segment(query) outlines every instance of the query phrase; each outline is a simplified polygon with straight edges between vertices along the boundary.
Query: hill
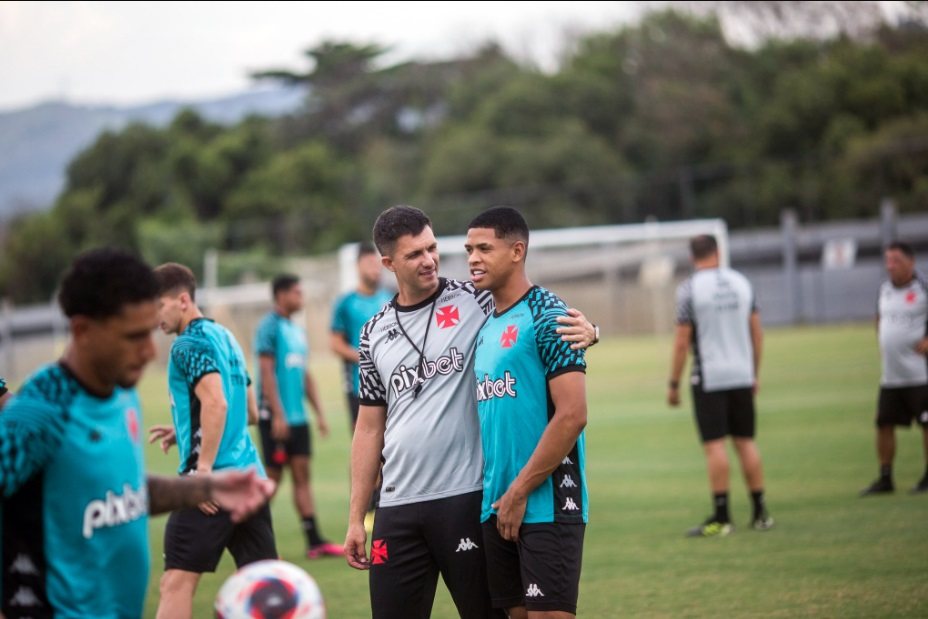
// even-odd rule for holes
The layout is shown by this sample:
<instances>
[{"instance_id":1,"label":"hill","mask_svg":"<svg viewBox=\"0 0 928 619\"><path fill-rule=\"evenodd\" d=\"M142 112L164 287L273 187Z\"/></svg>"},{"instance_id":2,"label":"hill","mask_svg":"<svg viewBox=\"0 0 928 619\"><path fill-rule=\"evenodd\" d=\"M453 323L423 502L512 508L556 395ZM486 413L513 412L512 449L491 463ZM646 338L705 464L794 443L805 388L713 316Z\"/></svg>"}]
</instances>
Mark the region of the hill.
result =
<instances>
[{"instance_id":1,"label":"hill","mask_svg":"<svg viewBox=\"0 0 928 619\"><path fill-rule=\"evenodd\" d=\"M305 97L305 89L276 87L259 89L231 96L201 101L162 101L144 105L127 107L78 105L59 101L46 102L29 108L0 113L0 221L16 213L48 208L64 184L66 166L79 151L89 145L102 131L119 129L132 122L141 122L157 126L165 126L182 108L191 107L208 120L224 124L233 124L251 114L274 116L285 114L297 108Z\"/></svg>"}]
</instances>

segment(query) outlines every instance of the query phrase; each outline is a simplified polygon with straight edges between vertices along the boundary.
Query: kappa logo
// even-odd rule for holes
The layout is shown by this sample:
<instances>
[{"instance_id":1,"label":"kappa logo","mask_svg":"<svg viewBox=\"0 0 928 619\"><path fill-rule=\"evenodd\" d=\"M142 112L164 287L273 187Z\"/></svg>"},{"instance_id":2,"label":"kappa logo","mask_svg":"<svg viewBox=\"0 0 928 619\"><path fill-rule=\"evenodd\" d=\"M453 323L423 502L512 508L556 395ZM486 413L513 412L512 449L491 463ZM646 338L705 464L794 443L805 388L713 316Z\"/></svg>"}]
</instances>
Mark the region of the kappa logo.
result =
<instances>
[{"instance_id":1,"label":"kappa logo","mask_svg":"<svg viewBox=\"0 0 928 619\"><path fill-rule=\"evenodd\" d=\"M514 325L509 325L500 337L501 348L512 348L516 344L518 336L518 328Z\"/></svg>"},{"instance_id":2,"label":"kappa logo","mask_svg":"<svg viewBox=\"0 0 928 619\"><path fill-rule=\"evenodd\" d=\"M11 564L9 572L13 574L34 575L39 575L39 571L34 564L30 556L26 554L19 553Z\"/></svg>"},{"instance_id":3,"label":"kappa logo","mask_svg":"<svg viewBox=\"0 0 928 619\"><path fill-rule=\"evenodd\" d=\"M561 464L564 465L572 465L574 464L569 457L565 457Z\"/></svg>"},{"instance_id":4,"label":"kappa logo","mask_svg":"<svg viewBox=\"0 0 928 619\"><path fill-rule=\"evenodd\" d=\"M525 596L533 598L538 597L544 597L543 593L540 589L537 584L533 583L527 588Z\"/></svg>"},{"instance_id":5,"label":"kappa logo","mask_svg":"<svg viewBox=\"0 0 928 619\"><path fill-rule=\"evenodd\" d=\"M375 540L372 542L371 553L371 560L372 564L385 564L388 560L388 552L386 540Z\"/></svg>"},{"instance_id":6,"label":"kappa logo","mask_svg":"<svg viewBox=\"0 0 928 619\"><path fill-rule=\"evenodd\" d=\"M29 607L42 606L42 602L30 587L21 586L12 597L10 601L10 605L16 607Z\"/></svg>"},{"instance_id":7,"label":"kappa logo","mask_svg":"<svg viewBox=\"0 0 928 619\"><path fill-rule=\"evenodd\" d=\"M561 485L560 483L560 488L576 488L577 484L575 483L570 475L566 475L562 480Z\"/></svg>"},{"instance_id":8,"label":"kappa logo","mask_svg":"<svg viewBox=\"0 0 928 619\"><path fill-rule=\"evenodd\" d=\"M456 552L468 551L480 547L476 544L469 538L462 538L456 550Z\"/></svg>"},{"instance_id":9,"label":"kappa logo","mask_svg":"<svg viewBox=\"0 0 928 619\"><path fill-rule=\"evenodd\" d=\"M567 497L565 504L562 509L566 511L578 511L579 507L571 497Z\"/></svg>"},{"instance_id":10,"label":"kappa logo","mask_svg":"<svg viewBox=\"0 0 928 619\"><path fill-rule=\"evenodd\" d=\"M399 332L395 329L390 329L387 334L387 338L388 342L392 342L394 340L398 337L399 337Z\"/></svg>"},{"instance_id":11,"label":"kappa logo","mask_svg":"<svg viewBox=\"0 0 928 619\"><path fill-rule=\"evenodd\" d=\"M460 316L458 308L453 305L449 305L436 310L436 320L439 327L443 329L450 328L457 326L460 322Z\"/></svg>"}]
</instances>

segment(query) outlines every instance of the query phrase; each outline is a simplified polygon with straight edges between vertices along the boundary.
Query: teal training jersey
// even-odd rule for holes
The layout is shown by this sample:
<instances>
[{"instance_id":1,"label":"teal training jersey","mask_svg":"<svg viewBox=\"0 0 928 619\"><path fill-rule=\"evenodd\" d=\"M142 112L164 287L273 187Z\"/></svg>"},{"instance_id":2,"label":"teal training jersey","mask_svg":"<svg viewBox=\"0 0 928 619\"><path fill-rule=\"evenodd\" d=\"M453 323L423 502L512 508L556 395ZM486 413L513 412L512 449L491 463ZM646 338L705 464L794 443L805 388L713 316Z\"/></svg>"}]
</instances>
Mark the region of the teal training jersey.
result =
<instances>
[{"instance_id":1,"label":"teal training jersey","mask_svg":"<svg viewBox=\"0 0 928 619\"><path fill-rule=\"evenodd\" d=\"M148 496L143 460L143 431L138 397L134 389L117 389L108 397L98 397L81 386L73 375L61 365L48 365L33 375L0 414L0 490L3 496L2 519L2 612L6 619L29 618L140 618L149 575Z\"/></svg>"},{"instance_id":2,"label":"teal training jersey","mask_svg":"<svg viewBox=\"0 0 928 619\"><path fill-rule=\"evenodd\" d=\"M366 322L376 315L386 304L390 302L393 296L390 292L384 289L380 289L372 295L364 295L356 291L344 294L337 299L333 307L331 332L342 335L347 343L357 349L359 348L361 330ZM359 375L358 364L345 361L344 366L345 393L359 394Z\"/></svg>"},{"instance_id":3,"label":"teal training jersey","mask_svg":"<svg viewBox=\"0 0 928 619\"><path fill-rule=\"evenodd\" d=\"M478 336L475 357L478 410L484 455L484 493L481 520L485 521L497 511L491 507L506 491L530 458L555 411L550 396L548 381L565 372L586 370L584 352L570 350L570 342L563 342L555 331L559 325L555 319L566 314L567 307L558 297L546 289L535 286L519 301L503 313L494 313L487 319ZM585 523L588 519L588 505L585 472L585 434L581 433L579 439L558 468L529 495L523 523Z\"/></svg>"},{"instance_id":4,"label":"teal training jersey","mask_svg":"<svg viewBox=\"0 0 928 619\"><path fill-rule=\"evenodd\" d=\"M172 344L168 366L168 378L172 416L175 429L180 460L179 473L185 474L196 471L202 438L201 419L201 403L195 392L196 386L203 377L211 373L219 373L227 406L225 425L222 437L213 466L213 470L254 468L263 476L264 470L247 426L247 389L250 381L241 347L229 330L209 319L201 318L191 322Z\"/></svg>"},{"instance_id":5,"label":"teal training jersey","mask_svg":"<svg viewBox=\"0 0 928 619\"><path fill-rule=\"evenodd\" d=\"M306 425L308 420L304 406L304 385L306 366L308 355L308 341L304 330L290 320L275 312L270 312L261 320L256 331L254 346L257 355L271 355L275 361L275 371L280 399L289 425ZM259 403L264 408L268 407L259 381Z\"/></svg>"}]
</instances>

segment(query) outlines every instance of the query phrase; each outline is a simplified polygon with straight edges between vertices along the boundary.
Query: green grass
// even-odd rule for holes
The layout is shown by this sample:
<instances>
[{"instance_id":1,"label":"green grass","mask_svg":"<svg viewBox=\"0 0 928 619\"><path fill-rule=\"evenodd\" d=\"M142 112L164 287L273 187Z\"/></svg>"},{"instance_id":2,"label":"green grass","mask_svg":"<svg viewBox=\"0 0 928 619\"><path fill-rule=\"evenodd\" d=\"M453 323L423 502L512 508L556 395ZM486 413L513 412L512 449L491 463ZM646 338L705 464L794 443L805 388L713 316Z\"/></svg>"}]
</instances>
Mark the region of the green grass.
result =
<instances>
[{"instance_id":1,"label":"green grass","mask_svg":"<svg viewBox=\"0 0 928 619\"><path fill-rule=\"evenodd\" d=\"M747 529L749 501L732 452L732 506L736 533L723 539L686 539L682 532L708 515L711 506L704 462L687 399L679 409L671 409L664 402L671 343L669 337L608 338L588 354L589 423L587 430L591 513L585 545L578 614L585 617L842 617L928 617L928 591L923 583L928 560L928 496L910 496L904 491L920 477L925 466L919 431L900 431L896 467L897 495L859 500L855 493L876 476L873 421L879 378L879 359L872 323L767 330L759 398L759 444L765 467L768 504L777 524L769 533ZM317 438L313 468L314 491L322 531L334 541L343 541L347 514L349 433L335 362L327 359L312 368L322 387L332 434L325 442ZM352 570L339 558L311 561L302 558L303 542L285 480L272 509L282 557L306 568L317 580L327 601L330 619L370 617L366 574ZM151 371L140 385L148 423L164 422L168 416L163 372ZM155 517L151 524L153 564L145 617L154 617L163 565L160 559L164 517ZM212 598L234 565L226 555L217 573L203 576L197 595L195 617L210 617ZM150 469L170 474L176 463L176 452L167 457L152 449L147 456ZM457 617L446 591L440 586L432 617Z\"/></svg>"}]
</instances>

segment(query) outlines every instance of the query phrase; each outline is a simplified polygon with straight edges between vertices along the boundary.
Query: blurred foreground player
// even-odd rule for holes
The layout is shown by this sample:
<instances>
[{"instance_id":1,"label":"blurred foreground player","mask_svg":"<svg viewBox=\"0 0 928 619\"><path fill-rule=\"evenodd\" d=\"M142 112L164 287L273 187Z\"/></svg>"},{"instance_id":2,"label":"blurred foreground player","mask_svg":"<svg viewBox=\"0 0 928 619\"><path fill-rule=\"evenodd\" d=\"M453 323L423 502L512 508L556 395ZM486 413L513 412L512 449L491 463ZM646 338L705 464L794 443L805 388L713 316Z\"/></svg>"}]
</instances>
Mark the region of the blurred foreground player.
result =
<instances>
[{"instance_id":1,"label":"blurred foreground player","mask_svg":"<svg viewBox=\"0 0 928 619\"><path fill-rule=\"evenodd\" d=\"M101 248L80 255L62 278L58 300L69 322L71 338L62 360L39 369L23 386L0 416L0 491L3 497L0 600L5 619L67 617L122 618L141 617L149 570L148 516L212 500L231 512L233 520L240 521L266 503L274 485L252 473L234 472L191 478L146 477L143 458L139 399L133 387L156 352L151 333L158 323L158 285L150 268L131 253Z\"/></svg>"}]
</instances>

